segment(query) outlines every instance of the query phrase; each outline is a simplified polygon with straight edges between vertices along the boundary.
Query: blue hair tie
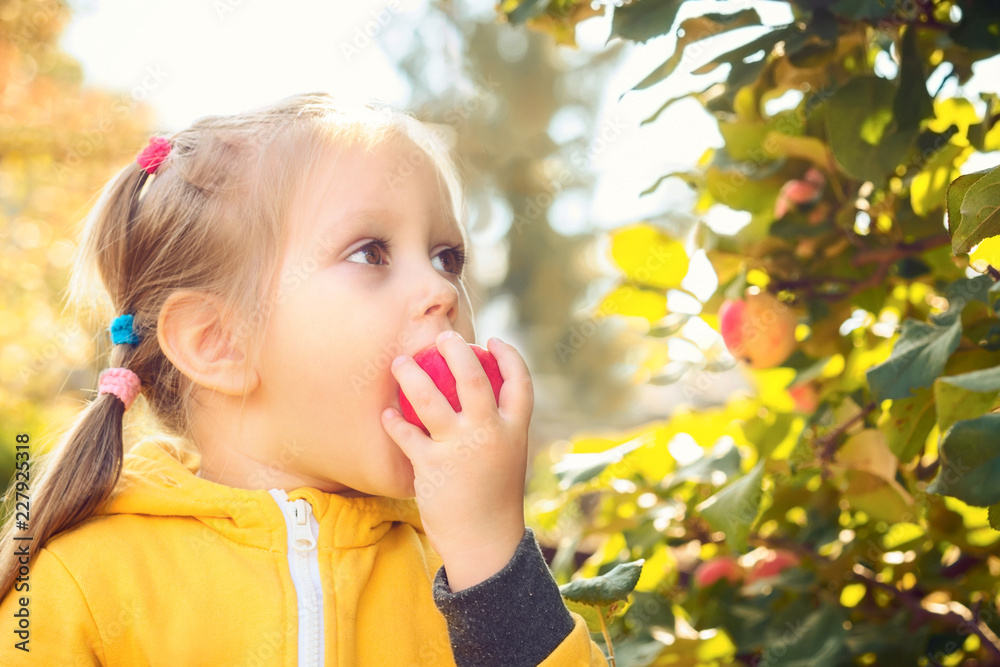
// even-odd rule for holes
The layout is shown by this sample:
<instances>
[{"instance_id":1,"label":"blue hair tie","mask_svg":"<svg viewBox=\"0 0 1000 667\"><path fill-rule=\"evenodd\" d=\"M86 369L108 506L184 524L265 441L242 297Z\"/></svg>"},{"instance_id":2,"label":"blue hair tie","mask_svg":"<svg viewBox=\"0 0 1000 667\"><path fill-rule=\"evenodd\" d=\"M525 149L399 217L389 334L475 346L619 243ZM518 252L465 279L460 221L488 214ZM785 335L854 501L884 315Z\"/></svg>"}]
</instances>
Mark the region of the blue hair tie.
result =
<instances>
[{"instance_id":1,"label":"blue hair tie","mask_svg":"<svg viewBox=\"0 0 1000 667\"><path fill-rule=\"evenodd\" d=\"M127 314L116 317L110 327L111 338L114 345L124 343L131 345L136 345L141 341L141 337L136 334L133 329L133 315Z\"/></svg>"}]
</instances>

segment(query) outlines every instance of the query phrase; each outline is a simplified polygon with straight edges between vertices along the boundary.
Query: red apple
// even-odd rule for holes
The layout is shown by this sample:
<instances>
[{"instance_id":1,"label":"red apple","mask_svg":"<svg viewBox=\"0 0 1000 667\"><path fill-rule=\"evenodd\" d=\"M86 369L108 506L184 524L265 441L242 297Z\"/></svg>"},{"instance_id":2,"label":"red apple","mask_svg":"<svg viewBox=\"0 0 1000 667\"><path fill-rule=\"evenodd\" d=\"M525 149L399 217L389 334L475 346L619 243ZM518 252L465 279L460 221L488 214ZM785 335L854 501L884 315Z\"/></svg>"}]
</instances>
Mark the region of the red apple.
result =
<instances>
[{"instance_id":1,"label":"red apple","mask_svg":"<svg viewBox=\"0 0 1000 667\"><path fill-rule=\"evenodd\" d=\"M786 569L798 566L801 562L799 557L793 552L781 549L777 549L769 552L763 559L756 562L747 576L747 582L752 583L760 579L776 576Z\"/></svg>"},{"instance_id":2,"label":"red apple","mask_svg":"<svg viewBox=\"0 0 1000 667\"><path fill-rule=\"evenodd\" d=\"M812 382L795 385L787 390L793 399L795 407L799 412L810 413L814 412L817 408L819 403L819 394L815 386Z\"/></svg>"},{"instance_id":3,"label":"red apple","mask_svg":"<svg viewBox=\"0 0 1000 667\"><path fill-rule=\"evenodd\" d=\"M456 381L445 359L438 350L435 343L414 354L413 359L431 378L456 412L461 412L462 408L458 397ZM475 344L469 344L489 378L497 405L503 380L496 359L487 349ZM417 415L411 404L400 387L399 398L402 416L409 422L421 428L429 436L428 430Z\"/></svg>"},{"instance_id":4,"label":"red apple","mask_svg":"<svg viewBox=\"0 0 1000 667\"><path fill-rule=\"evenodd\" d=\"M797 316L793 310L768 292L761 292L746 295L744 299L723 301L718 312L721 334L727 348L732 355L756 369L775 367L785 361L796 348L795 330L797 323Z\"/></svg>"},{"instance_id":5,"label":"red apple","mask_svg":"<svg viewBox=\"0 0 1000 667\"><path fill-rule=\"evenodd\" d=\"M810 168L806 173L803 180L791 180L785 183L781 188L775 202L774 215L775 219L781 219L791 210L806 210L817 203L822 196L826 180L824 174L815 168ZM810 219L811 223L815 224L814 220Z\"/></svg>"},{"instance_id":6,"label":"red apple","mask_svg":"<svg viewBox=\"0 0 1000 667\"><path fill-rule=\"evenodd\" d=\"M721 556L703 562L696 569L694 573L694 581L699 588L707 588L724 577L730 584L736 584L743 579L744 573L742 568L733 557Z\"/></svg>"}]
</instances>

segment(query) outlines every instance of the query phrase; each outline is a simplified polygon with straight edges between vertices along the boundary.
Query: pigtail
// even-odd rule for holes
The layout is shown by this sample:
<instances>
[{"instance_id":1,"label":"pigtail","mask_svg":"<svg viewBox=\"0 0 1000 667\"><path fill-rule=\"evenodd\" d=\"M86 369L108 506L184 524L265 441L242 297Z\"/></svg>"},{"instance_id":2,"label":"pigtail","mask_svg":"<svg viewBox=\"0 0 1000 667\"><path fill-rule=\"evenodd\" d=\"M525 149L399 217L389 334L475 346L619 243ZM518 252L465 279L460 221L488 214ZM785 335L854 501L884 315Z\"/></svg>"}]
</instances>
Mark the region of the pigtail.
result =
<instances>
[{"instance_id":1,"label":"pigtail","mask_svg":"<svg viewBox=\"0 0 1000 667\"><path fill-rule=\"evenodd\" d=\"M4 514L7 518L0 529L0 597L5 596L19 575L50 538L85 521L109 498L119 479L124 457L123 419L126 406L117 395L98 394L86 407L59 443L46 455L36 457L29 482L31 490L27 530L18 528L16 483L12 482L4 499ZM90 233L84 240L83 259L99 248L100 270L108 285L126 285L128 252L126 228L135 212L135 198L145 179L145 173L133 163L108 185L91 215L93 224L88 226ZM127 368L135 353L129 344L117 344L111 350L109 366ZM132 297L124 288L115 297L116 302L125 302ZM81 263L74 268L78 278L87 273ZM25 548L29 557L22 560Z\"/></svg>"}]
</instances>

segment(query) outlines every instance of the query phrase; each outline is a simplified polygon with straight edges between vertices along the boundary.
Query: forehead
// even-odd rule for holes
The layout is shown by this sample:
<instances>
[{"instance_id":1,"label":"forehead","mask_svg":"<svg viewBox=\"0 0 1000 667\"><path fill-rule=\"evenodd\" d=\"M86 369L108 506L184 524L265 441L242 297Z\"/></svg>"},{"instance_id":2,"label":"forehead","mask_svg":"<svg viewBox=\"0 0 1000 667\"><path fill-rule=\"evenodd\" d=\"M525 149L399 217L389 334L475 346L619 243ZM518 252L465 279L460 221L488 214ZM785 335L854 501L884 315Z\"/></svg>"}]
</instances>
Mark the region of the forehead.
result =
<instances>
[{"instance_id":1,"label":"forehead","mask_svg":"<svg viewBox=\"0 0 1000 667\"><path fill-rule=\"evenodd\" d=\"M465 229L456 218L448 188L431 158L418 146L407 138L391 138L376 146L358 144L346 148L328 147L319 157L313 170L307 175L290 208L291 228L288 232L292 238L304 235L314 239L317 234L332 241L343 235L367 231L376 231L418 220L433 234L457 235L460 240L465 240Z\"/></svg>"}]
</instances>

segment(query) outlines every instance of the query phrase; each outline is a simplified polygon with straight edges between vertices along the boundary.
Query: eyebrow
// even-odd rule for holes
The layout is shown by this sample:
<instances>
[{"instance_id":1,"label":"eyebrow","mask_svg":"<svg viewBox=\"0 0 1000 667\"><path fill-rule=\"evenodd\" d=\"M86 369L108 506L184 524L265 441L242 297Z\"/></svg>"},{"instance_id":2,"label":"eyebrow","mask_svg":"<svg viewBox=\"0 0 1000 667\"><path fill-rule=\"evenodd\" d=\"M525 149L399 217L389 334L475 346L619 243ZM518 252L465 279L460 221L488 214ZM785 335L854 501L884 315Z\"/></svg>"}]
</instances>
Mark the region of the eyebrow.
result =
<instances>
[{"instance_id":1,"label":"eyebrow","mask_svg":"<svg viewBox=\"0 0 1000 667\"><path fill-rule=\"evenodd\" d=\"M354 234L360 232L368 233L376 231L379 225L385 223L393 225L398 222L396 217L390 209L380 208L364 208L352 210L338 218L335 224L335 229L338 234L344 235L348 227L353 225L350 233ZM458 232L458 235L464 246L465 236L461 227L453 215L447 215L444 219L447 225L446 230L449 234L453 230Z\"/></svg>"}]
</instances>

